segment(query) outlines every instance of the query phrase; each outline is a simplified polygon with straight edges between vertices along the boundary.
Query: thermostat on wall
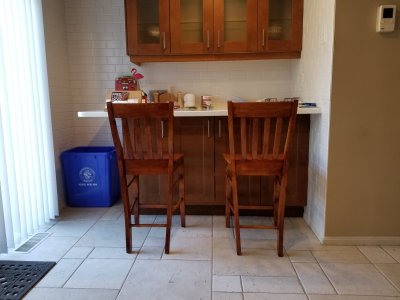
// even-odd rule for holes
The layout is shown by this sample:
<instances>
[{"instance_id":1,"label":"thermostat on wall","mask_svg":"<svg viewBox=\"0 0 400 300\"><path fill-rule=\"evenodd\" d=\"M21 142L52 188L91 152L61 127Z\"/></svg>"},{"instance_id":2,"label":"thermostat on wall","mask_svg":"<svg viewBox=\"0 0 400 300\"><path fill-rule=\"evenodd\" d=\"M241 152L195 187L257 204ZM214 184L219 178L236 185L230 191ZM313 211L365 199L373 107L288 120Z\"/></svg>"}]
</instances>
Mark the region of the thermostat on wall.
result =
<instances>
[{"instance_id":1,"label":"thermostat on wall","mask_svg":"<svg viewBox=\"0 0 400 300\"><path fill-rule=\"evenodd\" d=\"M390 32L394 31L395 25L396 5L382 5L378 7L377 19L376 30L378 32Z\"/></svg>"}]
</instances>

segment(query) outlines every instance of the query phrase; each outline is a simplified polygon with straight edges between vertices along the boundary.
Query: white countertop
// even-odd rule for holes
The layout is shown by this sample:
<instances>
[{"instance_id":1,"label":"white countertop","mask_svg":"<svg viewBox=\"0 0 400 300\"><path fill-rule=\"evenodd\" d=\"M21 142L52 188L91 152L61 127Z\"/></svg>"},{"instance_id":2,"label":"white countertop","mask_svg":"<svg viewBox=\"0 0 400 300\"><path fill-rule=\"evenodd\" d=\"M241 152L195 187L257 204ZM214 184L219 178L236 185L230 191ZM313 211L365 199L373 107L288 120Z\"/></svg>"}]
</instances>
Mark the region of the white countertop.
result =
<instances>
[{"instance_id":1,"label":"white countertop","mask_svg":"<svg viewBox=\"0 0 400 300\"><path fill-rule=\"evenodd\" d=\"M174 110L174 117L193 117L216 116L228 116L226 105L225 103L215 105L212 109L199 109L201 108L193 109L178 109ZM78 111L78 117L108 117L107 111L103 110L96 111ZM308 107L306 108L298 108L298 114L321 114L321 107Z\"/></svg>"}]
</instances>

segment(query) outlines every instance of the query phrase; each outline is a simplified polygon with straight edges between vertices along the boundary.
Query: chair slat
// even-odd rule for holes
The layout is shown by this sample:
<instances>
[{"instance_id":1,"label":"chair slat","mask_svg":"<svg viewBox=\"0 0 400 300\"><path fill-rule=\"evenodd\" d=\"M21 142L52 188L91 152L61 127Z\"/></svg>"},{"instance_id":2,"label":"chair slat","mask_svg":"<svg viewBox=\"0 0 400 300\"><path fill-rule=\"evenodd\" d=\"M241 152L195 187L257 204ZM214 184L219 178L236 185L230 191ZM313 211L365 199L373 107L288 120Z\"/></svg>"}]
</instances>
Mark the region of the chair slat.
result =
<instances>
[{"instance_id":1,"label":"chair slat","mask_svg":"<svg viewBox=\"0 0 400 300\"><path fill-rule=\"evenodd\" d=\"M246 125L246 118L240 118L240 129L241 135L240 133L241 153L243 158L247 157L247 142Z\"/></svg>"},{"instance_id":2,"label":"chair slat","mask_svg":"<svg viewBox=\"0 0 400 300\"><path fill-rule=\"evenodd\" d=\"M135 156L140 158L143 159L144 157L143 153L142 136L142 128L141 123L139 119L135 119L133 120L134 128L134 133L135 151Z\"/></svg>"},{"instance_id":3,"label":"chair slat","mask_svg":"<svg viewBox=\"0 0 400 300\"><path fill-rule=\"evenodd\" d=\"M263 138L263 144L262 155L263 159L265 159L267 158L269 153L270 137L270 119L268 118L264 118Z\"/></svg>"},{"instance_id":4,"label":"chair slat","mask_svg":"<svg viewBox=\"0 0 400 300\"><path fill-rule=\"evenodd\" d=\"M122 127L123 137L124 141L126 141L125 145L127 154L127 157L131 158L133 155L134 151L132 147L131 137L129 125L128 120L124 118L121 122L122 123Z\"/></svg>"},{"instance_id":5,"label":"chair slat","mask_svg":"<svg viewBox=\"0 0 400 300\"><path fill-rule=\"evenodd\" d=\"M252 139L251 148L252 146L252 158L255 159L257 158L258 152L259 131L259 120L260 119L256 118L254 119L253 119L251 139Z\"/></svg>"},{"instance_id":6,"label":"chair slat","mask_svg":"<svg viewBox=\"0 0 400 300\"><path fill-rule=\"evenodd\" d=\"M278 157L280 153L279 154L280 145L282 130L282 125L283 121L280 117L276 119L276 121L275 132L273 144L273 157L276 158Z\"/></svg>"},{"instance_id":7,"label":"chair slat","mask_svg":"<svg viewBox=\"0 0 400 300\"><path fill-rule=\"evenodd\" d=\"M163 148L162 139L163 127L162 129L163 123L163 122L161 118L157 118L155 121L155 132L157 149L156 154L157 152L157 158L162 158Z\"/></svg>"}]
</instances>

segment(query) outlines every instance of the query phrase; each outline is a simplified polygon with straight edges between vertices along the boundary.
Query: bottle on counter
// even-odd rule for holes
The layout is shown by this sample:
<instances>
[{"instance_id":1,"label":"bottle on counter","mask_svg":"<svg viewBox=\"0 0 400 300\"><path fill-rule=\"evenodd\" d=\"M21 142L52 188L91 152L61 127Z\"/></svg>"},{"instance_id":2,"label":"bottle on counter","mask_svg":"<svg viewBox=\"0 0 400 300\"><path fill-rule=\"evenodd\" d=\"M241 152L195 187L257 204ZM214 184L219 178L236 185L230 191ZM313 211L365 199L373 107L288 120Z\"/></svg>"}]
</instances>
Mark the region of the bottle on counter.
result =
<instances>
[{"instance_id":1,"label":"bottle on counter","mask_svg":"<svg viewBox=\"0 0 400 300\"><path fill-rule=\"evenodd\" d=\"M185 107L184 106L183 99L183 93L179 91L177 94L177 98L178 106L181 108Z\"/></svg>"},{"instance_id":2,"label":"bottle on counter","mask_svg":"<svg viewBox=\"0 0 400 300\"><path fill-rule=\"evenodd\" d=\"M153 102L155 103L159 103L159 92L155 91L153 94Z\"/></svg>"},{"instance_id":3,"label":"bottle on counter","mask_svg":"<svg viewBox=\"0 0 400 300\"><path fill-rule=\"evenodd\" d=\"M201 105L203 109L210 109L212 105L212 96L204 95L205 96L201 96Z\"/></svg>"}]
</instances>

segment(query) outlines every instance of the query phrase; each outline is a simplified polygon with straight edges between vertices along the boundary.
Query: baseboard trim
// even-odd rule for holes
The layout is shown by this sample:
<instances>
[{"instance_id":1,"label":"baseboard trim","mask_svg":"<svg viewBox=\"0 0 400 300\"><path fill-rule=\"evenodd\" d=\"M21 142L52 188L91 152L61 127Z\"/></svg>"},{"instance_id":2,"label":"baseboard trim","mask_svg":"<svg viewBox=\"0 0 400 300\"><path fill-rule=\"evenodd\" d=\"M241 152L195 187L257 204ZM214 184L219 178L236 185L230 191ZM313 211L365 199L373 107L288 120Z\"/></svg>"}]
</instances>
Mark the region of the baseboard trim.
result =
<instances>
[{"instance_id":1,"label":"baseboard trim","mask_svg":"<svg viewBox=\"0 0 400 300\"><path fill-rule=\"evenodd\" d=\"M365 236L367 237L362 236L358 237L359 236L343 237L333 237L325 236L321 242L325 245L351 245L355 246L368 245L400 245L400 236L392 236L388 237L382 236Z\"/></svg>"}]
</instances>

